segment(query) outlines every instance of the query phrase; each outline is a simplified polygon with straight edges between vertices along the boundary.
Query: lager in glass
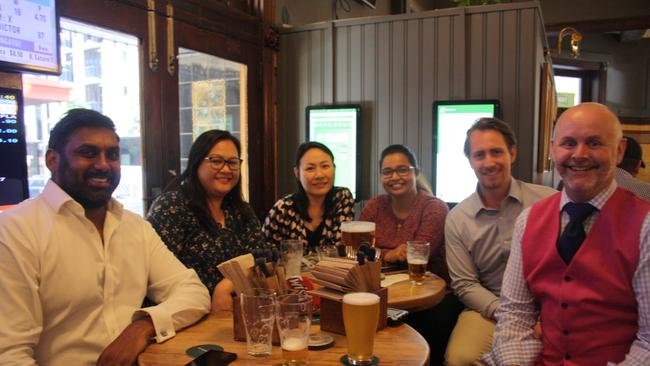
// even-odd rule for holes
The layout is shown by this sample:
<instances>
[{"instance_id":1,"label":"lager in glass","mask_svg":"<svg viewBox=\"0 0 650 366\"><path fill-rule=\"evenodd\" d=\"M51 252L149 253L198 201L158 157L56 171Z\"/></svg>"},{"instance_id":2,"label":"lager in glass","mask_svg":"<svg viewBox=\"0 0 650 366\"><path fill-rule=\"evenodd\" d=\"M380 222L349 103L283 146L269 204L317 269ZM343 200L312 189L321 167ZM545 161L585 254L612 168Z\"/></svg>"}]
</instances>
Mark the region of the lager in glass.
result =
<instances>
[{"instance_id":1,"label":"lager in glass","mask_svg":"<svg viewBox=\"0 0 650 366\"><path fill-rule=\"evenodd\" d=\"M375 246L375 222L357 221L348 221L341 224L342 241L346 248L346 254L348 258L356 259L356 253L362 242L368 242L372 248Z\"/></svg>"},{"instance_id":2,"label":"lager in glass","mask_svg":"<svg viewBox=\"0 0 650 366\"><path fill-rule=\"evenodd\" d=\"M373 354L374 336L377 329L380 307L380 299L378 295L371 293L357 292L359 293L349 293L343 296L342 303L342 308L343 318L348 347L348 362L353 365L370 365L372 360Z\"/></svg>"},{"instance_id":3,"label":"lager in glass","mask_svg":"<svg viewBox=\"0 0 650 366\"><path fill-rule=\"evenodd\" d=\"M281 339L282 357L284 366L305 366L308 362L308 342L311 325L311 318L313 306L313 300L311 296L299 293L278 296L277 307L278 312L276 317L279 334Z\"/></svg>"},{"instance_id":4,"label":"lager in glass","mask_svg":"<svg viewBox=\"0 0 650 366\"><path fill-rule=\"evenodd\" d=\"M412 284L417 285L422 285L426 276L426 269L429 257L430 244L428 242L420 241L407 241L407 260L409 271L409 276Z\"/></svg>"},{"instance_id":5,"label":"lager in glass","mask_svg":"<svg viewBox=\"0 0 650 366\"><path fill-rule=\"evenodd\" d=\"M300 366L307 365L308 357L308 345L307 341L302 334L297 334L293 336L289 334L285 334L285 336L282 340L281 344L282 352L282 364L286 366Z\"/></svg>"}]
</instances>

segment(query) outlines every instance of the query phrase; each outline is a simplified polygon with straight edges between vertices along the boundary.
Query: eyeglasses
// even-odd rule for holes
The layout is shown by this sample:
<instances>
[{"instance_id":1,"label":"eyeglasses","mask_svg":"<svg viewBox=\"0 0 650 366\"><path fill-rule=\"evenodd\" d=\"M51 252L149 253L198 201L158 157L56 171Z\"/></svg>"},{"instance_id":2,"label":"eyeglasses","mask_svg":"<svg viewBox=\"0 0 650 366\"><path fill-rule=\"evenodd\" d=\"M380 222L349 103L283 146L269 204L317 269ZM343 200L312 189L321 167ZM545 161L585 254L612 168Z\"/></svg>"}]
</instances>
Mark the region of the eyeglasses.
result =
<instances>
[{"instance_id":1,"label":"eyeglasses","mask_svg":"<svg viewBox=\"0 0 650 366\"><path fill-rule=\"evenodd\" d=\"M208 156L203 159L209 161L211 167L215 170L220 170L227 164L230 170L234 171L239 170L241 164L243 160L239 158L233 158L226 160L220 157Z\"/></svg>"},{"instance_id":2,"label":"eyeglasses","mask_svg":"<svg viewBox=\"0 0 650 366\"><path fill-rule=\"evenodd\" d=\"M382 174L384 178L389 178L395 173L396 173L400 176L404 177L409 175L411 171L415 169L415 167L411 166L400 166L394 169L390 168L385 168L381 170L381 174Z\"/></svg>"}]
</instances>

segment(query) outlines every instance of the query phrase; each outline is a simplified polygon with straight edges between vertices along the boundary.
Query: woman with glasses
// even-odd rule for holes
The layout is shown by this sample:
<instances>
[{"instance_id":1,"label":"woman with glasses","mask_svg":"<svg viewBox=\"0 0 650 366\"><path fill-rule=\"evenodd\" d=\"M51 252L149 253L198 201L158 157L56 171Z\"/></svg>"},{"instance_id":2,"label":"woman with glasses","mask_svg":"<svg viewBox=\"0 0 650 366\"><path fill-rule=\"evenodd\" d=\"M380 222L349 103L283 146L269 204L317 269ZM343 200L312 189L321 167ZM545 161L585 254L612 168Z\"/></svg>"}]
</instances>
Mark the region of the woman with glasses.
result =
<instances>
[{"instance_id":1,"label":"woman with glasses","mask_svg":"<svg viewBox=\"0 0 650 366\"><path fill-rule=\"evenodd\" d=\"M408 147L397 144L386 147L381 154L380 163L380 173L385 194L371 199L364 207L360 216L360 220L376 222L376 246L380 248L382 257L385 262L406 264L406 242L412 240L422 240L430 243L430 251L429 270L443 278L449 283L449 278L444 255L444 224L448 209L447 205L441 200L433 196L429 184L421 174L416 157ZM431 352L431 365L442 365L447 342L459 314L462 309L462 305L451 291L447 291L445 298L434 308L408 315L407 322L422 334L429 344Z\"/></svg>"},{"instance_id":2,"label":"woman with glasses","mask_svg":"<svg viewBox=\"0 0 650 366\"><path fill-rule=\"evenodd\" d=\"M432 195L430 186L426 180L421 174L416 158L409 148L403 145L391 145L383 150L380 160L380 170L383 187L386 194L371 199L364 207L359 220L376 222L376 246L382 249L383 261L391 263L406 263L406 242L410 240L421 240L429 242L431 246L431 264L433 272L443 277L447 276L446 265L444 259L444 222L449 208L444 202Z\"/></svg>"},{"instance_id":3,"label":"woman with glasses","mask_svg":"<svg viewBox=\"0 0 650 366\"><path fill-rule=\"evenodd\" d=\"M181 175L171 182L164 193L155 200L150 209L147 218L171 251L188 267L194 269L213 295L212 300L213 309L230 309L232 305L230 294L233 290L233 284L223 277L217 268L218 264L243 254L250 253L253 249L265 247L265 241L260 228L260 223L249 204L243 201L240 175L242 159L240 159L241 148L239 140L227 131L211 130L200 135L193 144L190 150L186 168Z\"/></svg>"},{"instance_id":4,"label":"woman with glasses","mask_svg":"<svg viewBox=\"0 0 650 366\"><path fill-rule=\"evenodd\" d=\"M297 191L277 201L268 214L265 221L263 229L267 242L274 244L279 248L280 241L286 239L299 239L304 240L307 246L307 251L314 251L319 247L336 245L341 239L340 223L344 221L348 221L354 219L354 202L351 192L346 188L334 186L335 167L333 154L328 147L318 142L307 142L300 145L296 152L294 171L297 183Z\"/></svg>"}]
</instances>

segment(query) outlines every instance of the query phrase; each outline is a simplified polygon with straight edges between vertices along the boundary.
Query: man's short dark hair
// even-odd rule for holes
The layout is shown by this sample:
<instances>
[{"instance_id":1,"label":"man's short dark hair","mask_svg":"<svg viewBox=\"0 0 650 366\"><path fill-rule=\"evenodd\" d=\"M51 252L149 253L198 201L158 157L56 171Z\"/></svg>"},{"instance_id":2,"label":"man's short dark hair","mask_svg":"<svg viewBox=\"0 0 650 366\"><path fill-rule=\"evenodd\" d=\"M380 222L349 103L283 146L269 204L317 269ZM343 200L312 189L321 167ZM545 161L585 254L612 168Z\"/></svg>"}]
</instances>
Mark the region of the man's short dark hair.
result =
<instances>
[{"instance_id":1,"label":"man's short dark hair","mask_svg":"<svg viewBox=\"0 0 650 366\"><path fill-rule=\"evenodd\" d=\"M112 120L108 117L96 111L82 108L76 108L68 111L57 123L50 132L50 136L48 144L48 148L61 153L69 138L75 131L81 128L104 128L112 130L119 142L119 137L116 132L115 126Z\"/></svg>"},{"instance_id":2,"label":"man's short dark hair","mask_svg":"<svg viewBox=\"0 0 650 366\"><path fill-rule=\"evenodd\" d=\"M468 159L470 156L470 136L472 132L477 130L481 131L490 130L494 130L500 133L503 137L508 147L509 152L517 144L515 136L513 131L509 124L497 118L480 118L467 130L464 146L464 154Z\"/></svg>"},{"instance_id":3,"label":"man's short dark hair","mask_svg":"<svg viewBox=\"0 0 650 366\"><path fill-rule=\"evenodd\" d=\"M633 138L629 136L624 136L627 141L626 148L622 161L618 165L618 167L623 169L634 175L638 173L639 163L641 168L645 168L645 164L642 159L643 159L643 154L642 149L638 142Z\"/></svg>"}]
</instances>

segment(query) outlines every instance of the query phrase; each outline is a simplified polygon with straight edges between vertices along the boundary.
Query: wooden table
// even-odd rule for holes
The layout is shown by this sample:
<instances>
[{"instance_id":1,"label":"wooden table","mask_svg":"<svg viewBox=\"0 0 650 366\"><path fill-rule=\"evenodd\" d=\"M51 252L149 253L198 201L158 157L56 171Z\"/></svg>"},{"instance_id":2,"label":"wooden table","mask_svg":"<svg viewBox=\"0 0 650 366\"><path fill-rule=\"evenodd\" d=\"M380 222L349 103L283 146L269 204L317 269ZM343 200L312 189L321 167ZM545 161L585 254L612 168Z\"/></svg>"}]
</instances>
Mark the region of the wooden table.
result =
<instances>
[{"instance_id":1,"label":"wooden table","mask_svg":"<svg viewBox=\"0 0 650 366\"><path fill-rule=\"evenodd\" d=\"M433 274L428 274L422 285L412 285L409 280L402 281L388 286L388 306L413 312L421 311L432 307L438 304L445 295L446 283L443 279Z\"/></svg>"},{"instance_id":2,"label":"wooden table","mask_svg":"<svg viewBox=\"0 0 650 366\"><path fill-rule=\"evenodd\" d=\"M211 314L195 325L179 332L175 337L163 343L150 345L138 358L138 365L143 366L181 366L192 360L185 354L185 350L193 346L205 344L215 344L223 347L225 351L236 353L239 358L230 365L281 365L281 348L274 346L271 357L265 358L256 358L246 354L246 342L238 342L233 340L232 326L232 312L220 312L215 314ZM389 327L377 333L375 337L374 353L380 360L380 366L390 366L429 365L429 348L427 342L412 328L404 324L397 327ZM316 351L309 351L309 364L315 366L338 366L340 357L346 353L347 344L344 336L333 334L335 345L328 349Z\"/></svg>"},{"instance_id":3,"label":"wooden table","mask_svg":"<svg viewBox=\"0 0 650 366\"><path fill-rule=\"evenodd\" d=\"M446 287L446 281L438 276L427 271L427 276L423 284L416 286L411 284L409 280L406 280L392 284L388 286L388 306L413 312L425 310L438 304L444 298ZM311 278L312 274L309 272L303 272L302 276ZM403 273L408 272L394 272L390 274ZM316 288L322 286L315 284Z\"/></svg>"}]
</instances>

